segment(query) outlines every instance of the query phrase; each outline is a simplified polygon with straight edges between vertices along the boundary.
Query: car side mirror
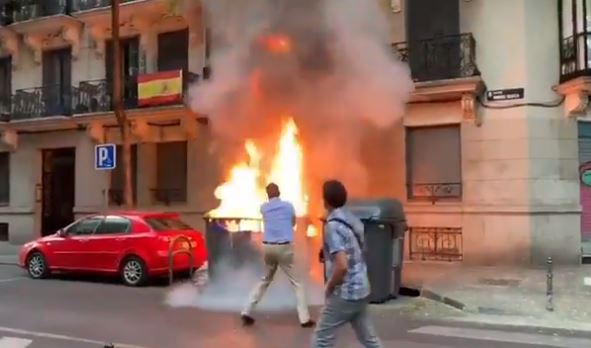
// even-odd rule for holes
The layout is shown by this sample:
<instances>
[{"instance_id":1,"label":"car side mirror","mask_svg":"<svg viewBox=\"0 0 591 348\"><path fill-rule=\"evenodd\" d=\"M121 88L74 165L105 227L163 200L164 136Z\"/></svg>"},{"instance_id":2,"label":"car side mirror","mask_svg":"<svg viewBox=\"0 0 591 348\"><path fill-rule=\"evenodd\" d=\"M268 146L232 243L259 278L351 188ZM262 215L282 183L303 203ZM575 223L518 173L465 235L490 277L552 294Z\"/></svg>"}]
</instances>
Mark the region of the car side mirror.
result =
<instances>
[{"instance_id":1,"label":"car side mirror","mask_svg":"<svg viewBox=\"0 0 591 348\"><path fill-rule=\"evenodd\" d=\"M67 234L65 230L66 229L61 229L59 230L58 230L57 234L58 236L63 238L67 236Z\"/></svg>"}]
</instances>

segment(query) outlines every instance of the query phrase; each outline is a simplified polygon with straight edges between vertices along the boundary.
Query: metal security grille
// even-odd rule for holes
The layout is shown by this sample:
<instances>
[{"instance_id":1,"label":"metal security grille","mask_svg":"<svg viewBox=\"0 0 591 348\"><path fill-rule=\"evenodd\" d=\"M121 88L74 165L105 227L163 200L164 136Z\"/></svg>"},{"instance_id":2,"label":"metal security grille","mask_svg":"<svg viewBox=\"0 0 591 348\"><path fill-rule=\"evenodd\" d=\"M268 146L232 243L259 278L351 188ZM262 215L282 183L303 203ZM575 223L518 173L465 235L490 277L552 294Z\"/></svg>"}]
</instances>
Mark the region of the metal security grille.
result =
<instances>
[{"instance_id":1,"label":"metal security grille","mask_svg":"<svg viewBox=\"0 0 591 348\"><path fill-rule=\"evenodd\" d=\"M463 261L463 243L462 228L434 227L411 227L409 230L409 256L411 260L430 261Z\"/></svg>"},{"instance_id":2,"label":"metal security grille","mask_svg":"<svg viewBox=\"0 0 591 348\"><path fill-rule=\"evenodd\" d=\"M582 176L583 172L591 169L591 123L587 122L578 122L579 164L580 173ZM591 186L587 186L579 179L580 187L580 199L582 208L581 219L581 232L583 240L591 240Z\"/></svg>"}]
</instances>

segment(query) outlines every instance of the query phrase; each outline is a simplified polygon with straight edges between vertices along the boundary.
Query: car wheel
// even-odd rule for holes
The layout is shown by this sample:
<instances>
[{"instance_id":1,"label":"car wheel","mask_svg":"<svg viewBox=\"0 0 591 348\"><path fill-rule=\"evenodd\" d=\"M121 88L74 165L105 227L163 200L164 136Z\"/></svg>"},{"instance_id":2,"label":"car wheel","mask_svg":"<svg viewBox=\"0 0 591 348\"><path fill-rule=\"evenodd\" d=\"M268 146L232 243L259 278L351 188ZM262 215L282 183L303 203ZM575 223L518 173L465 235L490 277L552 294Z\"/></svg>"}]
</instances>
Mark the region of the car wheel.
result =
<instances>
[{"instance_id":1,"label":"car wheel","mask_svg":"<svg viewBox=\"0 0 591 348\"><path fill-rule=\"evenodd\" d=\"M32 252L27 259L26 265L29 276L33 279L41 279L46 278L49 274L49 268L46 260L44 256L41 252Z\"/></svg>"},{"instance_id":2,"label":"car wheel","mask_svg":"<svg viewBox=\"0 0 591 348\"><path fill-rule=\"evenodd\" d=\"M140 286L146 283L148 276L147 268L144 261L138 257L134 256L126 258L122 265L121 270L121 274L122 280L126 286Z\"/></svg>"}]
</instances>

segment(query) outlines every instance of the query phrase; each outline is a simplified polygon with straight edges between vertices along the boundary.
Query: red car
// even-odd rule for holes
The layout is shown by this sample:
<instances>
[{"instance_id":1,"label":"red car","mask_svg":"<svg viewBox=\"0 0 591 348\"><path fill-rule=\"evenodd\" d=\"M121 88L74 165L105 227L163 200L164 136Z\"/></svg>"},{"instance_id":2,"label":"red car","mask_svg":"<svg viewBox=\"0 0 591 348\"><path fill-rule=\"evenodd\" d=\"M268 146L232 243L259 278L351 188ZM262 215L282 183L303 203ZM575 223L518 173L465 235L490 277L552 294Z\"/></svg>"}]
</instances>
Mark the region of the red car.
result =
<instances>
[{"instance_id":1,"label":"red car","mask_svg":"<svg viewBox=\"0 0 591 348\"><path fill-rule=\"evenodd\" d=\"M194 268L199 268L207 259L207 251L203 235L182 221L177 214L148 212L124 212L120 213L97 214L83 218L58 231L56 234L40 238L24 245L19 254L19 264L27 270L31 278L38 279L46 278L53 272L74 272L97 273L119 275L124 283L129 286L139 286L145 283L149 278L166 275L169 271L169 245L176 236L183 236L188 238L193 251ZM180 253L174 256L174 271L187 271L190 267L190 256ZM187 240L179 239L173 249L188 248Z\"/></svg>"}]
</instances>

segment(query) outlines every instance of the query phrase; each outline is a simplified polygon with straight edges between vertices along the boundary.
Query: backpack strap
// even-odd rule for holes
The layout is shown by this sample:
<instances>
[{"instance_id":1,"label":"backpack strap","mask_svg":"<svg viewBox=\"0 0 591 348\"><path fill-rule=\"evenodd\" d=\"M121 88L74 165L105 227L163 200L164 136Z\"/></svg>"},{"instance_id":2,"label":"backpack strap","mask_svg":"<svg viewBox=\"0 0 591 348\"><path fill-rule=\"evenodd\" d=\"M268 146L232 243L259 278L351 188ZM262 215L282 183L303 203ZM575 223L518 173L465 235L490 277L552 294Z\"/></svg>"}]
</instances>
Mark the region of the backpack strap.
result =
<instances>
[{"instance_id":1,"label":"backpack strap","mask_svg":"<svg viewBox=\"0 0 591 348\"><path fill-rule=\"evenodd\" d=\"M338 218L332 218L327 221L328 222L336 222L341 224L350 229L357 242L361 252L363 253L363 243L361 240L360 236L358 236L353 227L353 226L346 221L342 219Z\"/></svg>"}]
</instances>

